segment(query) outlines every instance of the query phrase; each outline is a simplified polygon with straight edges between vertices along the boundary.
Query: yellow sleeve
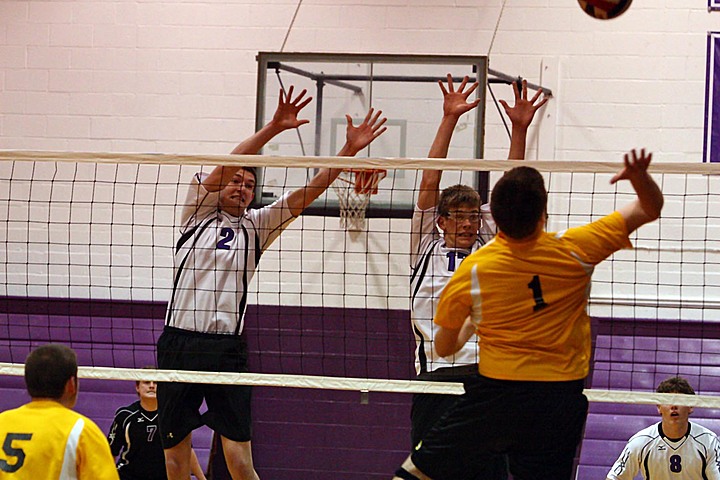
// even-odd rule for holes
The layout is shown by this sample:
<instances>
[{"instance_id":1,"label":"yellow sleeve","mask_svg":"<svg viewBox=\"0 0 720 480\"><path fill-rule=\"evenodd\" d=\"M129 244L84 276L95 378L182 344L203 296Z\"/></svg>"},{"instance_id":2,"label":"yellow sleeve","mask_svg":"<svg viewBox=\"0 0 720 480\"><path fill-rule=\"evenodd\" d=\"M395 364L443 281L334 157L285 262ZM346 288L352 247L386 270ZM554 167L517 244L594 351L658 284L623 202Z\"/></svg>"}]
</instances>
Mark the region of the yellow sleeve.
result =
<instances>
[{"instance_id":1,"label":"yellow sleeve","mask_svg":"<svg viewBox=\"0 0 720 480\"><path fill-rule=\"evenodd\" d=\"M475 273L473 268L472 255L462 262L442 292L438 305L434 319L435 323L440 326L451 329L461 329L465 320L471 312L473 303L471 293L472 277Z\"/></svg>"},{"instance_id":2,"label":"yellow sleeve","mask_svg":"<svg viewBox=\"0 0 720 480\"><path fill-rule=\"evenodd\" d=\"M84 427L80 437L77 452L77 464L78 478L81 480L118 480L119 478L116 466L110 450L109 444L106 438L97 425L87 418Z\"/></svg>"},{"instance_id":3,"label":"yellow sleeve","mask_svg":"<svg viewBox=\"0 0 720 480\"><path fill-rule=\"evenodd\" d=\"M582 260L587 263L595 265L603 261L615 252L624 248L633 248L628 237L627 227L624 219L619 212L615 212L585 226L569 229L562 235L562 239L576 245L582 253Z\"/></svg>"}]
</instances>

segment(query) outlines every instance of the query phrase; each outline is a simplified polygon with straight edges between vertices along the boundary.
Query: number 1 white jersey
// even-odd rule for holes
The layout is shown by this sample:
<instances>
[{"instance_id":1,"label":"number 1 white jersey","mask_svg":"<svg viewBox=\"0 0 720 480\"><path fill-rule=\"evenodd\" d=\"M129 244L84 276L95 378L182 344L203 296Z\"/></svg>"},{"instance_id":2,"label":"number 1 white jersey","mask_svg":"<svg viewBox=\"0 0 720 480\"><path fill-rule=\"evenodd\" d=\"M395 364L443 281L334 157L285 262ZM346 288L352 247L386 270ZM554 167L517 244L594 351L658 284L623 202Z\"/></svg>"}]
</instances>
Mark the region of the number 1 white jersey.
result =
<instances>
[{"instance_id":1,"label":"number 1 white jersey","mask_svg":"<svg viewBox=\"0 0 720 480\"><path fill-rule=\"evenodd\" d=\"M690 422L688 435L675 442L665 437L660 422L635 434L629 441L622 453L609 472L607 478L613 480L632 480L639 470L645 480L666 480L699 479L720 480L720 446L716 434L706 428Z\"/></svg>"},{"instance_id":2,"label":"number 1 white jersey","mask_svg":"<svg viewBox=\"0 0 720 480\"><path fill-rule=\"evenodd\" d=\"M199 175L194 175L181 213L181 235L175 246L175 265L172 295L168 307L165 325L191 331L216 334L240 334L244 326L244 315L248 299L248 288L256 270L261 255L295 217L290 212L284 196L271 205L260 209L248 210L238 218L219 209L219 192L209 192L203 187Z\"/></svg>"},{"instance_id":3,"label":"number 1 white jersey","mask_svg":"<svg viewBox=\"0 0 720 480\"><path fill-rule=\"evenodd\" d=\"M436 208L421 210L416 207L413 216L411 226L411 314L412 326L417 345L415 362L417 374L431 372L439 368L476 364L478 360L477 340L474 336L455 354L445 358L438 355L433 347L435 331L438 327L432 322L441 292L463 259L494 237L495 225L490 212L489 205L483 205L481 209L482 217L482 227L477 240L469 250L447 247L436 226L438 214Z\"/></svg>"}]
</instances>

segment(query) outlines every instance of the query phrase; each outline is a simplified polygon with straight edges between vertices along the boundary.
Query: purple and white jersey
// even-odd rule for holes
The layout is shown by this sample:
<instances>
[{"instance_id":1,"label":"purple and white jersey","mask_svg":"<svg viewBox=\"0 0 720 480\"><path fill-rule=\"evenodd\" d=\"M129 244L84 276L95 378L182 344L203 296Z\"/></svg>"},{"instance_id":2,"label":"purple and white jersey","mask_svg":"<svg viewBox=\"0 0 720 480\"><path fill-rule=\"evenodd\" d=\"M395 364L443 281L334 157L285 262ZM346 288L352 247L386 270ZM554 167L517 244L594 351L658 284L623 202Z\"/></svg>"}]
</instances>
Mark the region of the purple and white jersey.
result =
<instances>
[{"instance_id":1,"label":"purple and white jersey","mask_svg":"<svg viewBox=\"0 0 720 480\"><path fill-rule=\"evenodd\" d=\"M459 351L448 357L439 357L433 346L435 332L438 327L432 322L441 292L462 260L495 236L495 225L488 205L481 206L482 222L478 238L470 249L452 248L447 247L437 227L438 212L435 207L425 210L415 208L411 225L411 299L412 305L411 316L413 331L417 342L415 363L417 374L434 371L439 368L476 364L478 360L478 348L477 337L473 335Z\"/></svg>"},{"instance_id":2,"label":"purple and white jersey","mask_svg":"<svg viewBox=\"0 0 720 480\"><path fill-rule=\"evenodd\" d=\"M196 173L191 182L181 216L181 235L175 246L174 273L173 289L166 317L166 325L185 330L206 333L240 335L244 326L244 316L248 298L248 287L254 275L261 255L294 218L287 205L287 194L268 206L254 210L247 210L240 218L220 210L219 192L208 192L202 184L202 180Z\"/></svg>"}]
</instances>

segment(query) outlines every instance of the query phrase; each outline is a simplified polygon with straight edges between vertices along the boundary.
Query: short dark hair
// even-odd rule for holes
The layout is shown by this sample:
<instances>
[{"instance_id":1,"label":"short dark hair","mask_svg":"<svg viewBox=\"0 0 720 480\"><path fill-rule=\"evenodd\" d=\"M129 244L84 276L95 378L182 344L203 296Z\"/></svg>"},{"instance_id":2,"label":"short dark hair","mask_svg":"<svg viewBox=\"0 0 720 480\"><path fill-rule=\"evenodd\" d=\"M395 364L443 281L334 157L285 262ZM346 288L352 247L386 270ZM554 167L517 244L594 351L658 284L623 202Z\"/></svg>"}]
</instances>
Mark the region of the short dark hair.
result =
<instances>
[{"instance_id":1,"label":"short dark hair","mask_svg":"<svg viewBox=\"0 0 720 480\"><path fill-rule=\"evenodd\" d=\"M657 393L677 393L684 394L695 395L695 392L687 380L679 376L675 376L662 381L656 389Z\"/></svg>"},{"instance_id":2,"label":"short dark hair","mask_svg":"<svg viewBox=\"0 0 720 480\"><path fill-rule=\"evenodd\" d=\"M482 202L480 195L476 190L466 185L458 184L445 188L441 193L437 207L438 215L447 217L451 211L463 206L475 207L479 209Z\"/></svg>"},{"instance_id":3,"label":"short dark hair","mask_svg":"<svg viewBox=\"0 0 720 480\"><path fill-rule=\"evenodd\" d=\"M245 167L241 167L241 170L252 173L255 181L257 182L257 167L253 167L243 166Z\"/></svg>"},{"instance_id":4,"label":"short dark hair","mask_svg":"<svg viewBox=\"0 0 720 480\"><path fill-rule=\"evenodd\" d=\"M531 235L535 230L541 218L545 215L547 204L547 193L542 175L535 169L531 167L522 166L513 168L505 173L493 188L490 205L493 217L499 230L513 239L523 239Z\"/></svg>"},{"instance_id":5,"label":"short dark hair","mask_svg":"<svg viewBox=\"0 0 720 480\"><path fill-rule=\"evenodd\" d=\"M39 347L32 351L26 358L24 376L27 389L32 398L46 398L59 399L63 396L66 384L72 378L76 378L78 369L76 353L71 349L63 344L48 344Z\"/></svg>"}]
</instances>

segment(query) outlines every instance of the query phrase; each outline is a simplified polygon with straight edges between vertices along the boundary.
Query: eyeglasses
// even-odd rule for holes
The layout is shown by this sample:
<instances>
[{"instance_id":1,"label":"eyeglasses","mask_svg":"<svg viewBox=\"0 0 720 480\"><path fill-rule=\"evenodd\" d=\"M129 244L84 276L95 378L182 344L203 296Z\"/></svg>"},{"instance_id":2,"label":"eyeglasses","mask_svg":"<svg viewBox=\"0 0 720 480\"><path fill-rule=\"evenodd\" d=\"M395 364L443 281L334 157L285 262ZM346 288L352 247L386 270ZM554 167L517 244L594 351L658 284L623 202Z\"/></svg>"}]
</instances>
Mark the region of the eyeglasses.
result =
<instances>
[{"instance_id":1,"label":"eyeglasses","mask_svg":"<svg viewBox=\"0 0 720 480\"><path fill-rule=\"evenodd\" d=\"M445 216L457 222L469 221L472 223L479 222L481 217L480 213L476 212L450 212Z\"/></svg>"}]
</instances>

